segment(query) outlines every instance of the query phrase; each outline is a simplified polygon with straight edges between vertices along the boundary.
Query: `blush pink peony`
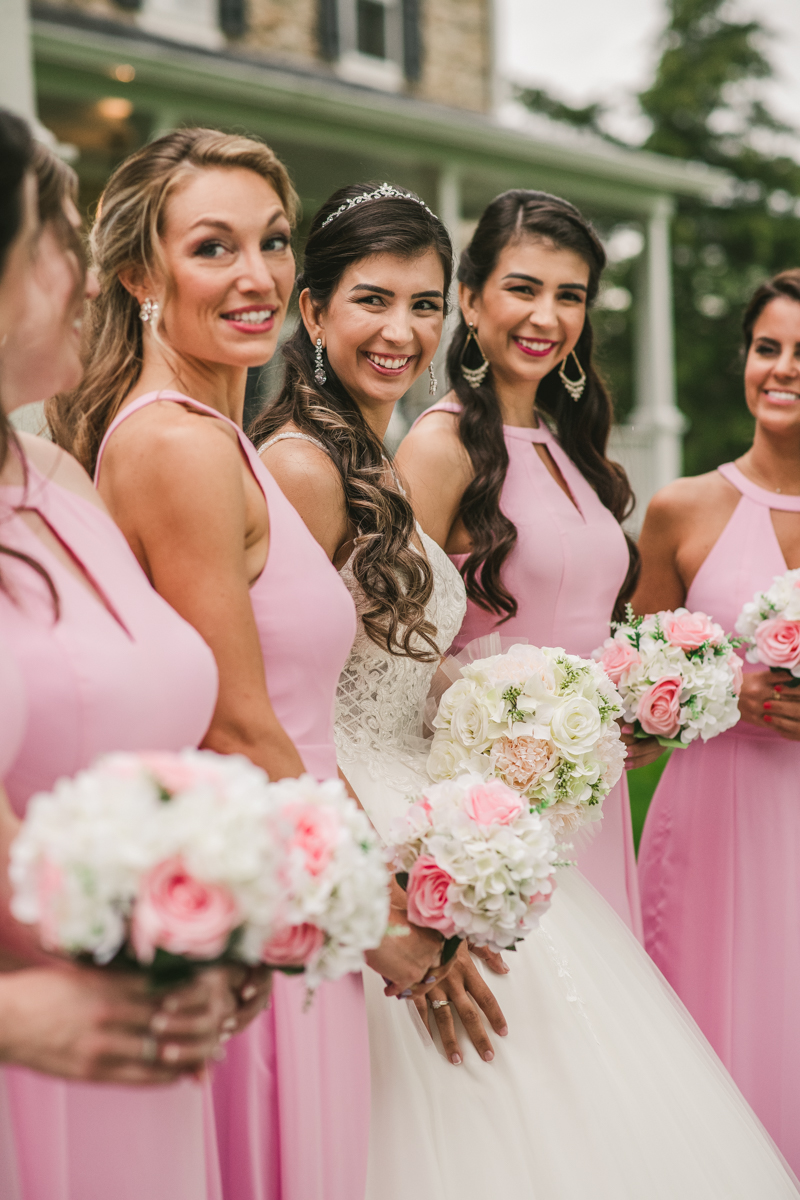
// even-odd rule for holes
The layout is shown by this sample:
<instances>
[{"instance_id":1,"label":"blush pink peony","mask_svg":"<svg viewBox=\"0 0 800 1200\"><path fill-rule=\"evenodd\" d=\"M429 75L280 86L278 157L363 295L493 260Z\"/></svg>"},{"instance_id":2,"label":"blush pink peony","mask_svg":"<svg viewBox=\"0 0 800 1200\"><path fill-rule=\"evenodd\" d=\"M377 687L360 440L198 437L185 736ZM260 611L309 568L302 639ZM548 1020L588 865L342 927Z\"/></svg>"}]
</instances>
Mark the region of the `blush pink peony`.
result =
<instances>
[{"instance_id":1,"label":"blush pink peony","mask_svg":"<svg viewBox=\"0 0 800 1200\"><path fill-rule=\"evenodd\" d=\"M477 784L469 789L464 796L464 809L471 818L481 825L502 824L509 824L522 812L525 806L517 793L508 786L499 780L490 780L481 784Z\"/></svg>"},{"instance_id":2,"label":"blush pink peony","mask_svg":"<svg viewBox=\"0 0 800 1200\"><path fill-rule=\"evenodd\" d=\"M198 880L189 873L179 855L160 863L142 878L133 912L131 935L137 958L143 962L151 962L157 948L179 955L200 960L217 958L224 951L231 933L240 920L235 900L226 887Z\"/></svg>"},{"instance_id":3,"label":"blush pink peony","mask_svg":"<svg viewBox=\"0 0 800 1200\"><path fill-rule=\"evenodd\" d=\"M304 858L305 868L312 877L322 874L330 863L339 833L339 824L336 815L329 809L308 803L298 802L285 806L281 816L289 822L292 828L288 842L290 850L300 851Z\"/></svg>"},{"instance_id":4,"label":"blush pink peony","mask_svg":"<svg viewBox=\"0 0 800 1200\"><path fill-rule=\"evenodd\" d=\"M318 953L324 942L324 932L310 922L298 925L285 927L273 935L263 946L261 954L263 963L277 967L284 966L304 966Z\"/></svg>"},{"instance_id":5,"label":"blush pink peony","mask_svg":"<svg viewBox=\"0 0 800 1200\"><path fill-rule=\"evenodd\" d=\"M623 675L633 667L641 664L642 660L641 655L630 643L627 639L608 638L604 643L600 654L597 660L605 671L612 683L618 684Z\"/></svg>"},{"instance_id":6,"label":"blush pink peony","mask_svg":"<svg viewBox=\"0 0 800 1200\"><path fill-rule=\"evenodd\" d=\"M790 669L800 663L800 622L788 620L780 616L762 622L755 631L754 637L760 661L770 667Z\"/></svg>"},{"instance_id":7,"label":"blush pink peony","mask_svg":"<svg viewBox=\"0 0 800 1200\"><path fill-rule=\"evenodd\" d=\"M636 716L645 732L653 736L675 738L680 731L680 694L684 683L680 676L665 676L645 690L639 701L636 712Z\"/></svg>"},{"instance_id":8,"label":"blush pink peony","mask_svg":"<svg viewBox=\"0 0 800 1200\"><path fill-rule=\"evenodd\" d=\"M503 782L511 788L523 792L536 785L539 781L557 762L557 752L550 741L523 735L514 739L504 736L495 743L493 754L494 769Z\"/></svg>"},{"instance_id":9,"label":"blush pink peony","mask_svg":"<svg viewBox=\"0 0 800 1200\"><path fill-rule=\"evenodd\" d=\"M409 872L407 887L407 914L410 922L425 928L434 928L447 937L455 936L456 928L452 920L446 913L450 885L453 883L452 877L437 864L431 855L420 855Z\"/></svg>"},{"instance_id":10,"label":"blush pink peony","mask_svg":"<svg viewBox=\"0 0 800 1200\"><path fill-rule=\"evenodd\" d=\"M697 650L704 642L718 643L722 636L722 630L705 613L699 612L678 611L661 614L661 627L669 643L685 651Z\"/></svg>"}]
</instances>

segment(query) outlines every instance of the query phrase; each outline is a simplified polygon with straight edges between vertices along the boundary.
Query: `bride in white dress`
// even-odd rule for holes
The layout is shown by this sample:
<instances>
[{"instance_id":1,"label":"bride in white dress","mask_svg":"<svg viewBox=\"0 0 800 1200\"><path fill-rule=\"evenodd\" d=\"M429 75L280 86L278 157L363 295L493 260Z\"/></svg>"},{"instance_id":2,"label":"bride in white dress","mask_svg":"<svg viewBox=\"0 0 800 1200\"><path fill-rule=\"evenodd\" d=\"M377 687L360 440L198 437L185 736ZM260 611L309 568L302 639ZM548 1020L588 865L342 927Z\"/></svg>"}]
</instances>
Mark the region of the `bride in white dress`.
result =
<instances>
[{"instance_id":1,"label":"bride in white dress","mask_svg":"<svg viewBox=\"0 0 800 1200\"><path fill-rule=\"evenodd\" d=\"M367 1200L485 1200L503 1195L546 1200L767 1200L800 1195L790 1172L709 1047L639 944L609 906L575 869L561 870L552 908L511 959L511 973L490 980L508 1023L508 1036L495 1040L493 1061L483 1061L462 1032L463 1064L450 1064L435 1033L432 1040L411 1000L386 999L380 977L365 970L372 1065L372 1121ZM338 567L360 611L358 633L338 689L336 732L341 769L381 835L427 780L421 734L422 712L437 660L424 661L430 627L444 652L463 620L466 599L460 577L442 550L411 523L410 509L398 507L422 574L414 577L401 557L394 589L385 572L386 556L397 555L397 539L380 504L399 504L390 469L380 459L380 443L395 401L433 356L436 321L424 316L418 298L431 295L436 253L404 252L390 232L412 221L408 204L381 193L337 216L344 194L329 200L314 220L306 252L300 326L289 343L287 381L277 404L260 424L264 460ZM375 613L398 611L407 595L418 633L403 645L403 625L382 636Z\"/></svg>"}]
</instances>

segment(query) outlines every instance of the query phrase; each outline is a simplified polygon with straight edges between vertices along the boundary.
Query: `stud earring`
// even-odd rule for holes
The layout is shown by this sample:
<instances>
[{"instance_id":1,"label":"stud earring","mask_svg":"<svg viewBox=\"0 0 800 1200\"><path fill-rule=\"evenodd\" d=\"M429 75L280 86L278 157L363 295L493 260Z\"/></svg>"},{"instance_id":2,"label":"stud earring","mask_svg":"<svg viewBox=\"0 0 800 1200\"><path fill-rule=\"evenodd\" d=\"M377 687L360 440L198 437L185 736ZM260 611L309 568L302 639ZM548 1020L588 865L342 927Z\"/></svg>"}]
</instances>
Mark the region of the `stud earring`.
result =
<instances>
[{"instance_id":1,"label":"stud earring","mask_svg":"<svg viewBox=\"0 0 800 1200\"><path fill-rule=\"evenodd\" d=\"M571 380L567 377L565 369L569 356L562 363L559 369L559 376L565 388L575 402L579 401L584 391L587 379L586 374L581 365L574 350L571 352L579 372L579 378L575 380Z\"/></svg>"},{"instance_id":2,"label":"stud earring","mask_svg":"<svg viewBox=\"0 0 800 1200\"><path fill-rule=\"evenodd\" d=\"M158 302L146 297L140 308L140 318L142 322L146 324L150 322L155 323L157 319L159 311L159 306Z\"/></svg>"},{"instance_id":3,"label":"stud earring","mask_svg":"<svg viewBox=\"0 0 800 1200\"><path fill-rule=\"evenodd\" d=\"M490 366L490 362L486 357L480 345L474 327L474 323L470 321L468 325L468 334L461 357L460 368L462 375L471 388L475 389L483 383ZM471 340L483 360L480 365L471 368L466 365L466 358Z\"/></svg>"},{"instance_id":4,"label":"stud earring","mask_svg":"<svg viewBox=\"0 0 800 1200\"><path fill-rule=\"evenodd\" d=\"M435 375L433 365L431 362L428 368L430 378L429 379L429 395L432 397L436 395L438 388L438 382Z\"/></svg>"},{"instance_id":5,"label":"stud earring","mask_svg":"<svg viewBox=\"0 0 800 1200\"><path fill-rule=\"evenodd\" d=\"M323 344L321 338L317 338L315 352L315 366L314 379L318 386L323 386L327 378L324 368L323 361Z\"/></svg>"}]
</instances>

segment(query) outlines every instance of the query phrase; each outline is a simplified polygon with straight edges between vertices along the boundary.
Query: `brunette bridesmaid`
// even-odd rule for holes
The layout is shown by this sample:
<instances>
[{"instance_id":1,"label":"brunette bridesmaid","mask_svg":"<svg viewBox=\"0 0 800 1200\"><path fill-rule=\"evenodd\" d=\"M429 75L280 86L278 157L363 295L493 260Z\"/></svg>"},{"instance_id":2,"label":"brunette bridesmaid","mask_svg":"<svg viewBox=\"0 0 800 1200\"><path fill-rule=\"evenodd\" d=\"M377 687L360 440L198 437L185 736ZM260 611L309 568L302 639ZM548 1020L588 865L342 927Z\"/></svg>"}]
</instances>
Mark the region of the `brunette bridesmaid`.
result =
<instances>
[{"instance_id":1,"label":"brunette bridesmaid","mask_svg":"<svg viewBox=\"0 0 800 1200\"><path fill-rule=\"evenodd\" d=\"M640 872L647 949L677 991L795 1171L800 1171L800 1037L796 1015L800 976L800 691L787 686L791 675L745 662L739 724L719 737L672 754L649 810L641 845ZM731 631L742 606L780 574L800 566L800 270L790 270L763 284L753 295L744 317L746 403L755 420L754 444L741 458L703 476L678 480L657 494L649 507L640 542L643 568L633 605L642 612L682 605L705 612Z\"/></svg>"},{"instance_id":2,"label":"brunette bridesmaid","mask_svg":"<svg viewBox=\"0 0 800 1200\"><path fill-rule=\"evenodd\" d=\"M247 367L266 362L274 352L296 275L290 240L296 199L285 169L263 143L207 130L182 130L156 140L117 169L105 192L91 242L102 290L94 306L87 376L74 398L55 406L53 424L99 481L99 489L155 587L200 633L215 653L220 679L218 702L204 744L223 753L244 753L273 777L337 775L332 714L337 681L355 635L355 609L344 584L241 430ZM215 1076L215 1103L226 1200L348 1200L363 1193L369 1115L369 1060L361 975L322 986L307 1011L303 980L277 977L272 1009L235 1042ZM388 938L367 960L392 981L391 996L425 979L440 955L440 938L419 930L404 938ZM266 986L251 982L245 995L247 1015L266 1001Z\"/></svg>"},{"instance_id":3,"label":"brunette bridesmaid","mask_svg":"<svg viewBox=\"0 0 800 1200\"><path fill-rule=\"evenodd\" d=\"M18 399L4 383L0 427L0 548L2 555L0 634L13 653L17 702L24 706L14 742L4 758L2 781L17 815L22 815L32 794L89 765L99 753L119 750L175 750L198 743L212 715L216 693L216 671L212 655L193 629L152 591L118 529L109 518L83 470L62 451L37 439L10 435L5 416ZM214 1142L206 1138L211 1090L188 1079L166 1088L106 1086L48 1078L15 1065L3 1073L20 1196L27 1200L106 1200L111 1196L218 1200L220 1192ZM74 1080L103 1079L129 1085L174 1080L184 1069L197 1070L217 1046L220 1026L232 1011L228 981L217 971L169 998L176 1011L155 1011L143 978L100 981L100 973L62 967L34 973L20 1022L22 1030L40 1005L64 1003L51 1020L49 1055L9 1051L9 1059L54 1069ZM65 201L57 221L50 221L42 194L43 228L25 254L25 316L40 333L36 351L60 365L51 378L58 387L74 385L81 372L73 326L84 300L84 270L64 230L75 211ZM21 367L23 321L4 338L3 368ZM42 960L31 935L19 930L12 947L18 958ZM35 222L36 178L19 198L30 205L29 221ZM38 977L51 975L50 1000ZM0 138L9 119L0 114ZM10 829L3 819L4 843ZM39 159L37 175L48 165Z\"/></svg>"},{"instance_id":4,"label":"brunette bridesmaid","mask_svg":"<svg viewBox=\"0 0 800 1200\"><path fill-rule=\"evenodd\" d=\"M639 555L619 524L634 502L624 470L605 456L613 408L592 360L593 335L588 309L596 295L606 255L593 228L570 203L544 193L514 189L497 197L484 212L459 267L461 319L447 353L452 392L422 415L400 447L397 458L423 528L447 551L465 579L468 597L467 615L454 645L455 651L491 631L586 656L608 636L611 617L622 609L636 579ZM624 778L605 800L601 830L578 857L579 867L639 937L642 932L627 784ZM643 765L661 752L653 739L635 742L627 733L628 767Z\"/></svg>"}]
</instances>

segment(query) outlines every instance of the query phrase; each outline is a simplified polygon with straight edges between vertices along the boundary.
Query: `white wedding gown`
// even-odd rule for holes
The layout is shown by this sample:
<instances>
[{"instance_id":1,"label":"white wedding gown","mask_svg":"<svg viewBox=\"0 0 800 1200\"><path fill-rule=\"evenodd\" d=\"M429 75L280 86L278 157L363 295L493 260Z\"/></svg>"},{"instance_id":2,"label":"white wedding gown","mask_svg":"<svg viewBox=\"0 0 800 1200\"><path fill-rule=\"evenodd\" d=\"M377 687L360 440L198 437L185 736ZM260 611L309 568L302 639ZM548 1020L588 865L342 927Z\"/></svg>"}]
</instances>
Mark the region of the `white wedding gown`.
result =
<instances>
[{"instance_id":1,"label":"white wedding gown","mask_svg":"<svg viewBox=\"0 0 800 1200\"><path fill-rule=\"evenodd\" d=\"M538 929L507 958L512 970L506 977L483 971L507 1018L509 1034L503 1039L490 1032L496 1055L490 1064L481 1060L455 1017L465 1061L452 1066L424 1028L412 1002L384 998L381 977L364 970L372 1064L372 1118L367 1200L740 1200L764 1200L799 1196L796 1181L693 1022L636 940L605 901L574 868L560 870L554 903ZM385 837L391 821L426 782L420 718L435 666L388 654L369 639L359 621L358 634L338 687L336 737L341 767L379 832ZM465 601L461 579L445 554L423 534L436 583L429 611L443 649L451 642L464 615ZM341 573L359 606L360 592L347 565Z\"/></svg>"}]
</instances>

